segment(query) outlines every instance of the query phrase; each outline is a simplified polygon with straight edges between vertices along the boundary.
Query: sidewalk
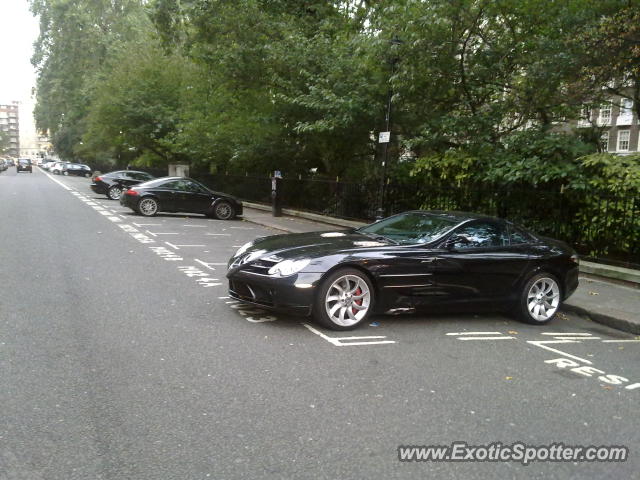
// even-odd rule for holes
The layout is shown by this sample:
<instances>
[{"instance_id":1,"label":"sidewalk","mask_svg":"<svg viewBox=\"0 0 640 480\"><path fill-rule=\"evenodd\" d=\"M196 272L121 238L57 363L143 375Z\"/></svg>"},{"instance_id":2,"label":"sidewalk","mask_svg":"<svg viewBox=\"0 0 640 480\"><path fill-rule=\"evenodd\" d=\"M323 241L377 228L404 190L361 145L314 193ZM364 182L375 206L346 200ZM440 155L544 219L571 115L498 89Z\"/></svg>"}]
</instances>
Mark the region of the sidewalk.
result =
<instances>
[{"instance_id":1,"label":"sidewalk","mask_svg":"<svg viewBox=\"0 0 640 480\"><path fill-rule=\"evenodd\" d=\"M587 316L592 320L620 330L640 335L640 285L615 283L596 277L581 274L579 287L563 306L564 311L572 311ZM244 220L274 229L274 234L281 233L300 233L313 231L343 229L359 225L359 222L347 222L332 218L315 215L313 220L291 215L284 215L280 217L273 217L270 209L254 208L244 203ZM341 225L330 224L333 221L339 222Z\"/></svg>"}]
</instances>

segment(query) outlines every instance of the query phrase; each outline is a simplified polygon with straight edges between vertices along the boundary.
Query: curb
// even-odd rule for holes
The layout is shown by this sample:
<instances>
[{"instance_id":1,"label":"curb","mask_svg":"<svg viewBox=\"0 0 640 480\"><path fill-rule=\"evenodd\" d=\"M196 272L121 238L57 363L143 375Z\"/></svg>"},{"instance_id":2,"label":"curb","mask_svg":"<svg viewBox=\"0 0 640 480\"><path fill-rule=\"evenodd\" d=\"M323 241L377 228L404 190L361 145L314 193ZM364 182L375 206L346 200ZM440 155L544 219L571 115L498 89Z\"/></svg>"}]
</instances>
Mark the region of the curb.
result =
<instances>
[{"instance_id":1,"label":"curb","mask_svg":"<svg viewBox=\"0 0 640 480\"><path fill-rule=\"evenodd\" d=\"M287 209L282 209L282 213L286 215L302 218L330 225L357 228L368 224L367 223L336 218L313 213ZM243 206L259 210L267 211L271 211L273 207L265 205L243 201Z\"/></svg>"},{"instance_id":2,"label":"curb","mask_svg":"<svg viewBox=\"0 0 640 480\"><path fill-rule=\"evenodd\" d=\"M254 219L250 219L244 216L243 215L242 220L247 222L259 225L273 229L278 230L285 233L297 233L292 230L284 227L275 225L268 222L258 220Z\"/></svg>"},{"instance_id":3,"label":"curb","mask_svg":"<svg viewBox=\"0 0 640 480\"><path fill-rule=\"evenodd\" d=\"M610 327L615 329L637 335L640 335L640 324L608 315L599 313L575 305L565 304L562 305L561 310L572 312L584 316L593 321Z\"/></svg>"}]
</instances>

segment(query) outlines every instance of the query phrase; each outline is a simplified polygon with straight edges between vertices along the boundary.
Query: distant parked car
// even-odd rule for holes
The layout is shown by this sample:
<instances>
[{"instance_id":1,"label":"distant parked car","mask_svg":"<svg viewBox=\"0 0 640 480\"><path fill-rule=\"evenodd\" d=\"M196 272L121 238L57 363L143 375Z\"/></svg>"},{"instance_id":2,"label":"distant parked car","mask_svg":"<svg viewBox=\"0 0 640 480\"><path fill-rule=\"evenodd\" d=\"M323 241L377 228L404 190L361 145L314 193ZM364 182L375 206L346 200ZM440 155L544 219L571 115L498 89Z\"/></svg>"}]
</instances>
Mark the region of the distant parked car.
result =
<instances>
[{"instance_id":1,"label":"distant parked car","mask_svg":"<svg viewBox=\"0 0 640 480\"><path fill-rule=\"evenodd\" d=\"M19 158L16 165L17 167L17 173L21 172L22 171L27 171L32 174L32 167L31 160L26 158Z\"/></svg>"},{"instance_id":2,"label":"distant parked car","mask_svg":"<svg viewBox=\"0 0 640 480\"><path fill-rule=\"evenodd\" d=\"M66 168L66 162L56 162L50 167L49 171L54 174L59 175L63 173L63 172Z\"/></svg>"},{"instance_id":3,"label":"distant parked car","mask_svg":"<svg viewBox=\"0 0 640 480\"><path fill-rule=\"evenodd\" d=\"M48 159L40 166L44 169L49 171L54 164L55 166L56 161L49 159Z\"/></svg>"},{"instance_id":4,"label":"distant parked car","mask_svg":"<svg viewBox=\"0 0 640 480\"><path fill-rule=\"evenodd\" d=\"M7 169L9 165L8 160L4 159L0 159L0 172L3 171L7 170Z\"/></svg>"},{"instance_id":5,"label":"distant parked car","mask_svg":"<svg viewBox=\"0 0 640 480\"><path fill-rule=\"evenodd\" d=\"M202 214L222 220L228 220L243 214L242 203L230 195L213 191L196 181L189 178L177 177L163 177L131 187L120 198L121 205L125 206L144 216L152 216L159 212L185 212Z\"/></svg>"},{"instance_id":6,"label":"distant parked car","mask_svg":"<svg viewBox=\"0 0 640 480\"><path fill-rule=\"evenodd\" d=\"M79 176L90 177L92 172L90 167L88 165L75 163L68 163L65 170L62 171L63 175L72 175Z\"/></svg>"},{"instance_id":7,"label":"distant parked car","mask_svg":"<svg viewBox=\"0 0 640 480\"><path fill-rule=\"evenodd\" d=\"M123 170L119 171L115 171L100 175L94 178L93 182L90 186L93 191L98 194L104 194L109 198L113 200L118 200L123 192L132 186L155 179L155 177L145 172L129 170Z\"/></svg>"}]
</instances>

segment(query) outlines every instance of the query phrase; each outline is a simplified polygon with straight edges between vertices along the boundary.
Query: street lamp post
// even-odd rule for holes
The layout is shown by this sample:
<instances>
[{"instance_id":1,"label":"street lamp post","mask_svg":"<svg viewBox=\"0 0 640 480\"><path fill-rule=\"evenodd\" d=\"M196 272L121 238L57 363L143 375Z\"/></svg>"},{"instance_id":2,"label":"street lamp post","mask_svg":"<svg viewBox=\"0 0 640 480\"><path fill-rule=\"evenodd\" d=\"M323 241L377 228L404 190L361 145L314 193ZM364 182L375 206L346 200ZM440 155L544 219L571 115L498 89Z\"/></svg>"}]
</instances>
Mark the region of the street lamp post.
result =
<instances>
[{"instance_id":1,"label":"street lamp post","mask_svg":"<svg viewBox=\"0 0 640 480\"><path fill-rule=\"evenodd\" d=\"M390 59L391 69L391 74L389 80L389 85L385 118L385 132L381 132L379 143L384 143L383 154L383 159L381 165L379 200L376 217L378 220L383 218L385 214L384 204L385 202L385 194L387 179L387 169L389 144L391 140L391 118L393 91L391 83L391 79L395 73L395 66L398 61L398 57L394 56ZM395 34L390 41L392 48L403 43Z\"/></svg>"}]
</instances>

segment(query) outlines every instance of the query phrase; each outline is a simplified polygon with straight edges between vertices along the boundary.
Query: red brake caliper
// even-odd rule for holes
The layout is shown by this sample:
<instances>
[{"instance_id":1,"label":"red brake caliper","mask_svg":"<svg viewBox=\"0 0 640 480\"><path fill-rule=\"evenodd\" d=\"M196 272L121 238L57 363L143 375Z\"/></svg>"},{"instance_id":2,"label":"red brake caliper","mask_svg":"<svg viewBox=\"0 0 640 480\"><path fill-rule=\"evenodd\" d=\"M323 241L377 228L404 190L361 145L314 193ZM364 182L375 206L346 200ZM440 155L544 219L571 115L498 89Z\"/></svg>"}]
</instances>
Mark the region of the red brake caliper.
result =
<instances>
[{"instance_id":1,"label":"red brake caliper","mask_svg":"<svg viewBox=\"0 0 640 480\"><path fill-rule=\"evenodd\" d=\"M358 305L362 305L363 301L363 299L361 298L354 301L354 303ZM362 294L360 287L358 287L354 294L357 296ZM352 307L352 312L354 315L357 314L358 310Z\"/></svg>"}]
</instances>

